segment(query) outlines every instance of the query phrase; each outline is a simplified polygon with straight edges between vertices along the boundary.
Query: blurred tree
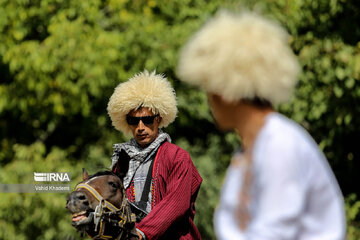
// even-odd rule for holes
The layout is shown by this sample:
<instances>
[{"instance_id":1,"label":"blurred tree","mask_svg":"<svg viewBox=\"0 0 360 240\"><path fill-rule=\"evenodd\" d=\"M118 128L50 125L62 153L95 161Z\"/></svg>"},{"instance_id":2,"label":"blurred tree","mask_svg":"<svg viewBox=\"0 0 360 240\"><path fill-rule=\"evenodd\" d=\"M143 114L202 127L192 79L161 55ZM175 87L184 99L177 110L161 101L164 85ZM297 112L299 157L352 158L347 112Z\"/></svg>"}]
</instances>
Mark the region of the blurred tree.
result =
<instances>
[{"instance_id":1,"label":"blurred tree","mask_svg":"<svg viewBox=\"0 0 360 240\"><path fill-rule=\"evenodd\" d=\"M88 1L72 0L0 0L0 183L32 183L32 172L72 171L72 187L80 180L81 167L86 167L92 173L109 166L113 143L124 141L128 139L112 127L106 112L107 102L115 86L145 68L165 73L176 88L179 106L179 114L176 122L166 129L175 142L189 151L204 180L197 202L196 222L204 239L214 239L212 219L213 211L217 203L223 175L238 141L233 133L220 133L214 125L209 111L205 94L178 81L175 74L179 48L185 43L190 35L204 23L206 19L222 7L236 11L248 9L257 11L283 24L292 36L290 43L296 53L303 68L298 89L292 103L280 106L280 110L300 123L310 131L326 154L335 172L345 196L351 193L360 194L359 186L351 183L360 181L355 169L359 167L359 150L354 139L359 133L358 104L360 96L360 28L356 23L360 22L360 7L356 0L280 0L242 1L171 0L92 0ZM70 225L70 218L64 209L66 194L10 194L0 193L0 239L77 239L77 235ZM359 239L359 202L353 194L347 200L349 231L348 240Z\"/></svg>"}]
</instances>

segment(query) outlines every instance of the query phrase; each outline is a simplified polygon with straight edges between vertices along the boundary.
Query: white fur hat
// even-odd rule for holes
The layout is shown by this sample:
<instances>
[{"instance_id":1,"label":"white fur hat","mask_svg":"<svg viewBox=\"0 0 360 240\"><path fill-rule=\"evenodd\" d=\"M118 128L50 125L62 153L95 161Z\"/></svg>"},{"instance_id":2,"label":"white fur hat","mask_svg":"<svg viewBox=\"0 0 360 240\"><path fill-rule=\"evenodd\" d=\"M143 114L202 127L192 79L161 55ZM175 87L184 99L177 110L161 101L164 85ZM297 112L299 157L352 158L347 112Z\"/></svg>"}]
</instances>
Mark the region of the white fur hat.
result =
<instances>
[{"instance_id":1,"label":"white fur hat","mask_svg":"<svg viewBox=\"0 0 360 240\"><path fill-rule=\"evenodd\" d=\"M132 110L138 109L140 107L147 107L151 109L154 114L159 114L162 118L159 128L165 127L174 121L177 113L177 105L175 92L170 83L162 74L156 74L154 70L151 74L146 69L145 71L137 74L126 82L119 84L110 98L107 109L113 125L117 129L127 135L131 135L131 130L126 121L126 115Z\"/></svg>"},{"instance_id":2,"label":"white fur hat","mask_svg":"<svg viewBox=\"0 0 360 240\"><path fill-rule=\"evenodd\" d=\"M191 38L181 51L177 71L178 76L182 80L198 86L208 92L220 95L229 102L246 98L250 99L257 97L267 100L274 104L280 103L288 100L297 81L297 77L300 68L296 58L288 44L288 34L283 28L271 21L252 13L232 14L228 12L222 11L209 21L196 33Z\"/></svg>"}]
</instances>

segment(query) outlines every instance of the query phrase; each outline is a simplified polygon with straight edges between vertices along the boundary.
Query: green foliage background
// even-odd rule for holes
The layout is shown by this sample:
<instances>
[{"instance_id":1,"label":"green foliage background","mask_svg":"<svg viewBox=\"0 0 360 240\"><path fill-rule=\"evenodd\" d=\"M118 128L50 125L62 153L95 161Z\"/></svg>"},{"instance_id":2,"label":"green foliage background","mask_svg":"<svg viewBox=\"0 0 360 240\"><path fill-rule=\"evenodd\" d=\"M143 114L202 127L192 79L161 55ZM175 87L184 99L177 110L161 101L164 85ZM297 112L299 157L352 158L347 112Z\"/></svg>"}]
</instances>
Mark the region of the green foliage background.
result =
<instances>
[{"instance_id":1,"label":"green foliage background","mask_svg":"<svg viewBox=\"0 0 360 240\"><path fill-rule=\"evenodd\" d=\"M220 133L214 125L209 111L205 94L177 80L175 73L179 50L191 34L219 9L224 8L239 11L251 9L279 22L286 27L292 36L290 43L298 57L303 69L298 88L291 103L280 106L279 110L308 129L325 153L337 177L346 200L348 224L348 240L360 239L359 214L360 202L357 197L360 193L359 184L360 150L357 139L360 132L358 115L360 108L360 3L356 0L263 0L259 1L243 0L238 1L172 0L71 0L0 0L0 183L33 183L33 172L72 172L72 188L80 179L81 168L85 167L92 173L109 166L113 143L127 141L126 137L112 127L106 111L107 102L115 86L145 68L165 73L176 89L179 106L178 119L165 130L171 135L175 143L189 151L204 180L198 197L196 223L204 239L214 239L212 219L214 209L217 203L222 180L232 152L238 145L237 137L232 133ZM0 239L79 239L79 235L70 225L71 220L64 207L67 194L0 193Z\"/></svg>"}]
</instances>

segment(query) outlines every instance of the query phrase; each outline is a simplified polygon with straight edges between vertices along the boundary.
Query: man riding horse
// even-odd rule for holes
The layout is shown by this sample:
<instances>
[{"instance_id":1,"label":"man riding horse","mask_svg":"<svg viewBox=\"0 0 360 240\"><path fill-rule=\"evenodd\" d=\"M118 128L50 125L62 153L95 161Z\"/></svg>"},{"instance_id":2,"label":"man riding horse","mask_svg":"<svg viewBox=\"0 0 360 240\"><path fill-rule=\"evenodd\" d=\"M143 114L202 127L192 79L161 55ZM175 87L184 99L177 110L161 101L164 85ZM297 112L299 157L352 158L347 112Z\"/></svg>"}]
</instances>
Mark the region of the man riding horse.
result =
<instances>
[{"instance_id":1,"label":"man riding horse","mask_svg":"<svg viewBox=\"0 0 360 240\"><path fill-rule=\"evenodd\" d=\"M167 126L174 121L177 111L175 91L164 75L144 71L125 82L118 85L110 99L107 109L113 125L118 130L127 135L134 136L129 142L115 144L112 159L112 171L117 174L119 163L123 160L121 156L125 151L130 158L128 162L129 168L123 180L124 187L129 201L130 201L137 216L136 228L140 239L201 239L200 234L194 223L195 207L195 202L202 180L188 153L176 145L171 143L171 137L160 129Z\"/></svg>"}]
</instances>

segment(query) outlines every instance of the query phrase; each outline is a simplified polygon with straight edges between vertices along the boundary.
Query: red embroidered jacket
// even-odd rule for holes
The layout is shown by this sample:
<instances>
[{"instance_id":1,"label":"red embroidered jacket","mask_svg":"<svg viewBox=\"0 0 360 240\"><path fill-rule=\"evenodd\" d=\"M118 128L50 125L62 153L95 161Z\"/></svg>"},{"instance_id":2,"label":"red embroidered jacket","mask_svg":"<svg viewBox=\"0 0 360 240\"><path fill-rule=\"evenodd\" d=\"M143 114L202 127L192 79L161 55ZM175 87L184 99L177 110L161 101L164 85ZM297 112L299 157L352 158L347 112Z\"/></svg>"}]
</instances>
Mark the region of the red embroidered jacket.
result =
<instances>
[{"instance_id":1,"label":"red embroidered jacket","mask_svg":"<svg viewBox=\"0 0 360 240\"><path fill-rule=\"evenodd\" d=\"M149 240L164 239L178 240L193 239L201 239L200 234L193 221L195 213L195 202L202 180L189 155L186 151L175 145L165 141L160 147L155 158L152 176L153 178L152 201L152 210L136 227L142 231ZM130 186L126 191L129 199L132 199Z\"/></svg>"}]
</instances>

